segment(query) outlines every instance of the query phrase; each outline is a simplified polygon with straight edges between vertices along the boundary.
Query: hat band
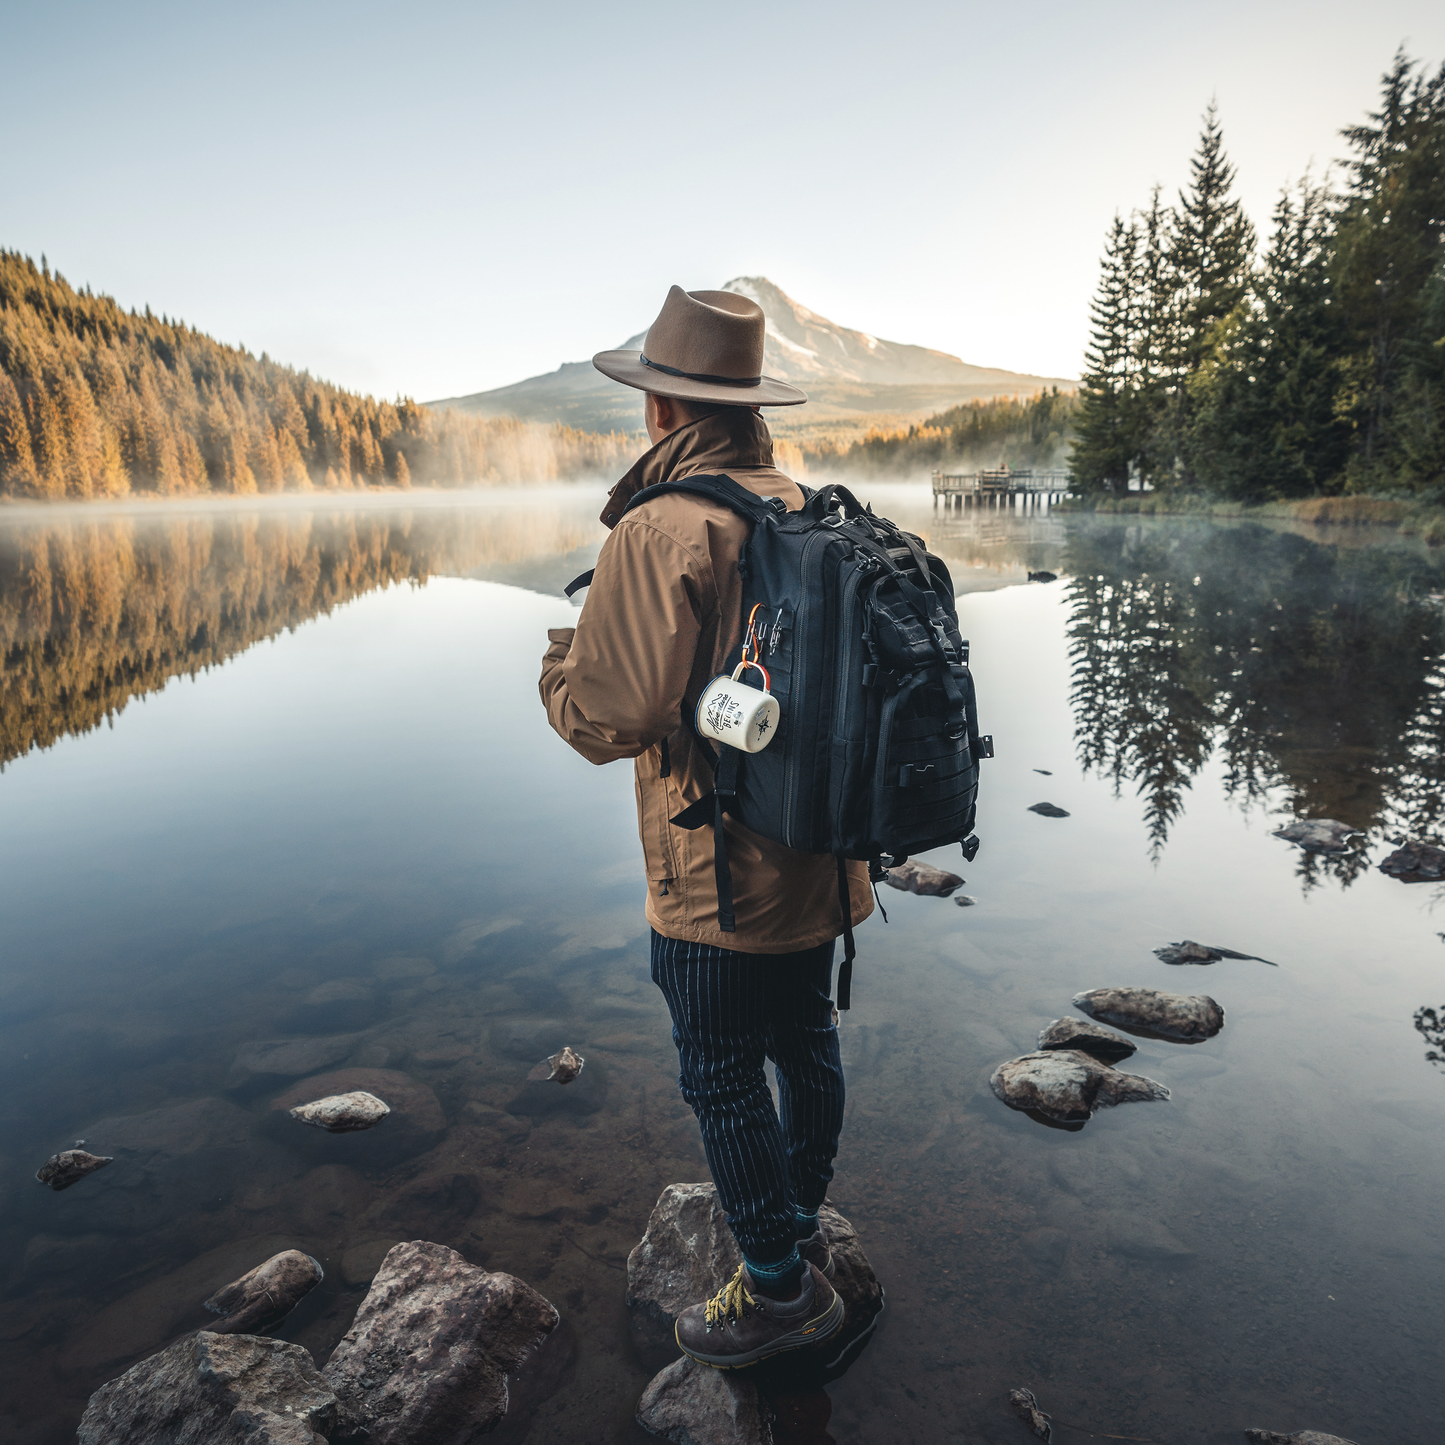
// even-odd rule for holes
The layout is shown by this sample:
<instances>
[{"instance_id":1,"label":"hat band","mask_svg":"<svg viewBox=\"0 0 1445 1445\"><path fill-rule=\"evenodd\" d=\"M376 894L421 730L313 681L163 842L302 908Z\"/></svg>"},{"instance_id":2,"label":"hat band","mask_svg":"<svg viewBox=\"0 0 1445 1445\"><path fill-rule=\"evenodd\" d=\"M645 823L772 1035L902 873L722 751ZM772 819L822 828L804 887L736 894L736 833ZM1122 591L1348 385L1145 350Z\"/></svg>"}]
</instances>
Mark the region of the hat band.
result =
<instances>
[{"instance_id":1,"label":"hat band","mask_svg":"<svg viewBox=\"0 0 1445 1445\"><path fill-rule=\"evenodd\" d=\"M644 353L639 353L642 364L647 367L671 376L707 383L743 387L753 387L759 385L763 379L761 375L745 378L732 377L708 374L694 373L667 366L649 359Z\"/></svg>"}]
</instances>

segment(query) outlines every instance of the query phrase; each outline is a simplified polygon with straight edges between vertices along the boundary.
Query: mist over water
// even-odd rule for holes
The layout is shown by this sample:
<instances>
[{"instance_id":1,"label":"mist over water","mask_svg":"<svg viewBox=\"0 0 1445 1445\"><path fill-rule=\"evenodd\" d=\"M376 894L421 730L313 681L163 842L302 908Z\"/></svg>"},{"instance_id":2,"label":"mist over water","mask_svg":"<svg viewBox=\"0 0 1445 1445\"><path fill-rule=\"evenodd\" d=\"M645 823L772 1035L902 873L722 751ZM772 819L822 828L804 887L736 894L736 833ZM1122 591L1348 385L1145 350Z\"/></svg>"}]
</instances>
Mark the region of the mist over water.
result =
<instances>
[{"instance_id":1,"label":"mist over water","mask_svg":"<svg viewBox=\"0 0 1445 1445\"><path fill-rule=\"evenodd\" d=\"M679 1098L665 1006L650 982L630 770L591 768L549 732L535 694L546 629L576 620L560 588L596 555L601 492L552 490L518 499L11 513L0 516L0 917L0 1257L0 1442L69 1441L87 1396L104 1381L208 1318L199 1302L272 1252L295 1246L322 1260L327 1279L277 1331L326 1359L390 1242L429 1238L537 1286L563 1314L550 1393L506 1423L506 1440L634 1441L631 1412L650 1375L627 1341L624 1263L665 1183L707 1178L694 1120ZM883 1325L842 1380L777 1401L785 1440L1007 1442L1025 1438L1005 1395L1026 1384L1061 1422L1179 1445L1238 1439L1245 1426L1324 1430L1364 1442L1432 1438L1436 1426L1445 970L1435 889L1402 885L1374 868L1398 835L1433 837L1441 810L1440 666L1445 563L1394 536L1238 525L933 512L925 489L864 487L879 509L928 535L953 572L995 760L985 765L975 863L939 851L978 905L885 892L889 921L866 924L843 1043L850 1102L832 1201L855 1225L889 1296ZM1225 1032L1198 1047L1144 1040L1126 1068L1169 1085L1171 1101L1103 1111L1078 1132L1046 1128L994 1100L986 1080L1084 990L1117 983L1213 995L1226 1009ZM275 1104L299 1082L341 1068L387 1070L419 1099L410 1126L335 1137L296 1127ZM1269 836L1294 810L1361 828L1359 847L1328 862ZM80 1138L117 1163L57 1195L32 1182L41 1161ZM1187 937L1275 960L1169 968L1151 950ZM567 1042L589 1061L577 1084L539 1095L526 1073ZM254 1043L311 1040L300 1075L256 1072Z\"/></svg>"}]
</instances>

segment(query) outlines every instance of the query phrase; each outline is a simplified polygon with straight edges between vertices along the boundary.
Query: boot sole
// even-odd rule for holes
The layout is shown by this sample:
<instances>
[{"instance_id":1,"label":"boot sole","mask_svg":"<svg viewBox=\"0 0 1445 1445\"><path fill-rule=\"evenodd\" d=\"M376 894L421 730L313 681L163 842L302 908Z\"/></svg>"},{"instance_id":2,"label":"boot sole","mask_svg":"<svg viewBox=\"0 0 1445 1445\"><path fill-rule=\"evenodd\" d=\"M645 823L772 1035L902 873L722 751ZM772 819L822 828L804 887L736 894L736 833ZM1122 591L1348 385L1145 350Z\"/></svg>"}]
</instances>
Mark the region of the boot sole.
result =
<instances>
[{"instance_id":1,"label":"boot sole","mask_svg":"<svg viewBox=\"0 0 1445 1445\"><path fill-rule=\"evenodd\" d=\"M822 1343L837 1333L844 1324L846 1311L841 1297L835 1292L832 1306L821 1315L806 1323L803 1327L744 1354L724 1356L712 1356L688 1349L673 1332L682 1352L696 1361L717 1369L739 1369L759 1362L777 1354Z\"/></svg>"}]
</instances>

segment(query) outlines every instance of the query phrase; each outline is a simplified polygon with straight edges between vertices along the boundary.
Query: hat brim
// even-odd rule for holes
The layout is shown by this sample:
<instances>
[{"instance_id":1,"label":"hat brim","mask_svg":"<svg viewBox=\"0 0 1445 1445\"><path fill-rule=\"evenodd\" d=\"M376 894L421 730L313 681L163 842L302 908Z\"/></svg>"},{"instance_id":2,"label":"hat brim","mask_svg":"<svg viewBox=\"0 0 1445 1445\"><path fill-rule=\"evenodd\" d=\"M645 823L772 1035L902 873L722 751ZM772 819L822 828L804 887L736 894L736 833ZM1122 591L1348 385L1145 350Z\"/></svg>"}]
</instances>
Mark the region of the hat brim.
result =
<instances>
[{"instance_id":1,"label":"hat brim","mask_svg":"<svg viewBox=\"0 0 1445 1445\"><path fill-rule=\"evenodd\" d=\"M755 384L747 386L708 382L673 376L643 364L640 350L613 350L599 353L592 358L594 367L609 378L640 390L673 399L745 406L781 406L802 404L808 400L806 393L782 381L764 376Z\"/></svg>"}]
</instances>

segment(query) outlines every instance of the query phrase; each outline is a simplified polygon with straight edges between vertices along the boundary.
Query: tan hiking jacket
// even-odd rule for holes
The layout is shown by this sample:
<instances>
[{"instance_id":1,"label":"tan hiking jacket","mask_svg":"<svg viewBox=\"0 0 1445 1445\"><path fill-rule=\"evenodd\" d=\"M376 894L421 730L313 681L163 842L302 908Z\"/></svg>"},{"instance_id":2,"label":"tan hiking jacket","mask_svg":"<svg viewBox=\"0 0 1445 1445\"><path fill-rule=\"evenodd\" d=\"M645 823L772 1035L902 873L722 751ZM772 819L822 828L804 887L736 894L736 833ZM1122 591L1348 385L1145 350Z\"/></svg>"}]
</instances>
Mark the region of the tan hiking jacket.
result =
<instances>
[{"instance_id":1,"label":"tan hiking jacket","mask_svg":"<svg viewBox=\"0 0 1445 1445\"><path fill-rule=\"evenodd\" d=\"M725 824L733 880L736 932L718 930L713 830L675 828L668 820L711 790L712 773L688 724L702 689L718 674L742 638L742 583L737 564L749 525L729 508L695 496L668 494L621 516L627 501L643 487L696 474L724 474L759 496L778 496L794 511L804 502L798 486L774 468L770 434L758 413L741 408L685 425L647 452L611 492L601 520L613 529L600 551L594 578L576 627L551 630L539 688L551 725L574 749L596 764L634 757L639 824L648 881L647 920L662 935L753 953L784 953L816 946L843 933L836 865L831 855L804 854L761 837L730 817ZM874 909L866 863L849 864L852 922L859 924ZM664 741L671 775L662 776Z\"/></svg>"}]
</instances>

